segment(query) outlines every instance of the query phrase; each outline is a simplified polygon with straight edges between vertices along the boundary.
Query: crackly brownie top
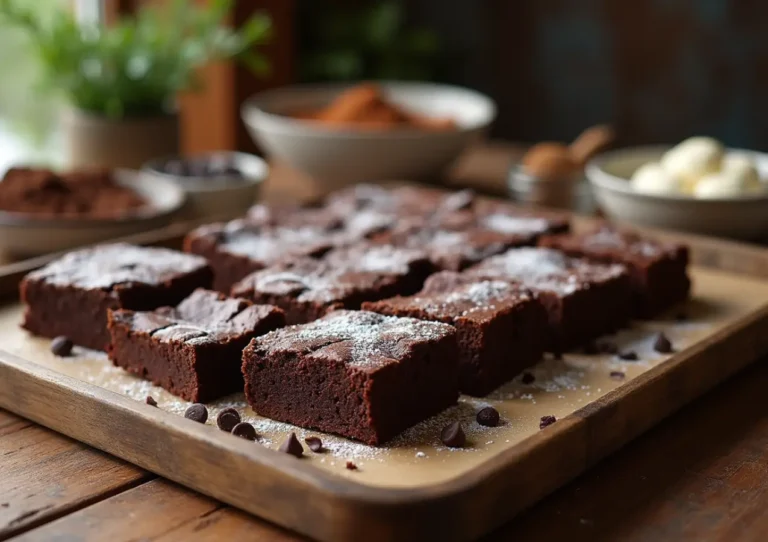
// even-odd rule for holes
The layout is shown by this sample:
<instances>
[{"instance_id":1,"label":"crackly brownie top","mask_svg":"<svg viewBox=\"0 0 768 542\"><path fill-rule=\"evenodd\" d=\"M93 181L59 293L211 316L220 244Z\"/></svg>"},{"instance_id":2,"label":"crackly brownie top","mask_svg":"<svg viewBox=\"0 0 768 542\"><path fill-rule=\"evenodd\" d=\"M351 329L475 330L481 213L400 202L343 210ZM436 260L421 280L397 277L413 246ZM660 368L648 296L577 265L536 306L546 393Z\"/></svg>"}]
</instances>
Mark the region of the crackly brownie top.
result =
<instances>
[{"instance_id":1,"label":"crackly brownie top","mask_svg":"<svg viewBox=\"0 0 768 542\"><path fill-rule=\"evenodd\" d=\"M99 289L110 290L117 285L136 283L151 285L160 285L180 276L206 268L208 264L204 258L163 248L143 247L120 243L78 250L71 252L28 275L28 279L41 280L53 284L88 289Z\"/></svg>"},{"instance_id":2,"label":"crackly brownie top","mask_svg":"<svg viewBox=\"0 0 768 542\"><path fill-rule=\"evenodd\" d=\"M356 368L372 371L384 366L401 361L409 356L417 345L433 343L454 335L454 327L445 324L408 318L387 316L365 311L343 311L333 312L314 322L282 328L255 339L250 346L260 355L288 354L298 361L306 359L341 363Z\"/></svg>"},{"instance_id":3,"label":"crackly brownie top","mask_svg":"<svg viewBox=\"0 0 768 542\"><path fill-rule=\"evenodd\" d=\"M603 226L591 232L579 235L558 237L553 239L553 244L561 246L567 250L580 250L589 255L596 257L630 261L651 262L670 257L676 258L686 253L685 247L681 245L663 243L640 236L634 233L621 231L608 226Z\"/></svg>"},{"instance_id":4,"label":"crackly brownie top","mask_svg":"<svg viewBox=\"0 0 768 542\"><path fill-rule=\"evenodd\" d=\"M154 339L164 342L181 342L193 345L217 342L226 342L254 333L267 317L278 319L282 311L272 305L256 305L244 299L228 297L220 293L202 289L197 289L176 307L162 307L150 312L141 312L126 310L117 310L112 313L113 321L129 326L136 332L148 333Z\"/></svg>"},{"instance_id":5,"label":"crackly brownie top","mask_svg":"<svg viewBox=\"0 0 768 542\"><path fill-rule=\"evenodd\" d=\"M337 231L324 226L308 225L297 227L274 227L243 219L237 219L224 224L213 224L196 229L190 236L198 238L210 238L216 245L219 250L268 264L290 255L315 255L323 252L340 241L335 234Z\"/></svg>"},{"instance_id":6,"label":"crackly brownie top","mask_svg":"<svg viewBox=\"0 0 768 542\"><path fill-rule=\"evenodd\" d=\"M451 319L466 318L477 321L485 321L509 309L532 301L535 297L532 291L521 285L502 280L486 279L462 275L454 272L445 271L431 276L426 282L421 292L412 296L404 297L400 296L377 302L366 303L364 308L377 311L381 308L390 308L412 312L419 311L434 317Z\"/></svg>"},{"instance_id":7,"label":"crackly brownie top","mask_svg":"<svg viewBox=\"0 0 768 542\"><path fill-rule=\"evenodd\" d=\"M551 291L559 295L569 295L581 289L589 288L591 284L610 280L626 274L626 268L619 264L602 264L589 262L583 259L569 257L560 252L544 248L516 248L488 259L468 270L467 274L471 276L515 281L535 290Z\"/></svg>"},{"instance_id":8,"label":"crackly brownie top","mask_svg":"<svg viewBox=\"0 0 768 542\"><path fill-rule=\"evenodd\" d=\"M344 221L338 216L326 208L306 207L295 205L281 205L257 204L248 209L247 220L252 223L267 226L279 226L291 228L315 227L331 231L342 227Z\"/></svg>"},{"instance_id":9,"label":"crackly brownie top","mask_svg":"<svg viewBox=\"0 0 768 542\"><path fill-rule=\"evenodd\" d=\"M234 286L232 293L248 297L255 292L279 296L291 296L302 302L329 303L342 300L351 294L376 290L412 272L416 266L429 266L428 258L425 252L415 249L399 248L387 245L371 245L365 244L332 250L320 259L298 258L279 263L251 274Z\"/></svg>"}]
</instances>

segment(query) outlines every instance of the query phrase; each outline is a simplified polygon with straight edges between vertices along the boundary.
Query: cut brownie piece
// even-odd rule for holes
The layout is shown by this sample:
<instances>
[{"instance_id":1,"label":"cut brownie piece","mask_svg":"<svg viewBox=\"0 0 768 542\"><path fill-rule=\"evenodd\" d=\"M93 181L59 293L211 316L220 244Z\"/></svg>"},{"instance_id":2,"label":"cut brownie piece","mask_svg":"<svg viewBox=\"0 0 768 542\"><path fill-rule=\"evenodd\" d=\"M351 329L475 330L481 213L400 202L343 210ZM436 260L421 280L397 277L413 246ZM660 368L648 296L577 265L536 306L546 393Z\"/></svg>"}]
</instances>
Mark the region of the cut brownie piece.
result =
<instances>
[{"instance_id":1,"label":"cut brownie piece","mask_svg":"<svg viewBox=\"0 0 768 542\"><path fill-rule=\"evenodd\" d=\"M341 240L333 234L337 231L324 226L306 226L294 228L269 226L243 219L238 219L225 224L213 224L198 228L187 235L184 244L185 251L206 257L214 271L214 289L227 294L233 285L250 273L264 268L283 259L298 256L314 256L321 255Z\"/></svg>"},{"instance_id":2,"label":"cut brownie piece","mask_svg":"<svg viewBox=\"0 0 768 542\"><path fill-rule=\"evenodd\" d=\"M363 301L376 300L400 294L410 294L418 291L433 268L427 256L423 251L383 245L366 244L333 250L319 259L301 258L284 262L254 273L248 276L233 287L232 294L250 299L258 303L271 303L285 310L289 323L305 323L316 319L333 310L340 309L359 309Z\"/></svg>"},{"instance_id":3,"label":"cut brownie piece","mask_svg":"<svg viewBox=\"0 0 768 542\"><path fill-rule=\"evenodd\" d=\"M549 348L556 352L589 341L604 333L615 331L627 322L631 313L631 286L629 276L625 266L618 264L603 264L569 257L560 252L543 248L518 248L490 258L465 272L469 276L516 281L538 293L549 314L550 334Z\"/></svg>"},{"instance_id":4,"label":"cut brownie piece","mask_svg":"<svg viewBox=\"0 0 768 542\"><path fill-rule=\"evenodd\" d=\"M111 342L108 350L110 358L115 365L148 380L189 401L206 402L243 389L243 380L241 370L243 350L251 339L285 325L284 313L274 306L253 304L245 299L230 298L214 291L198 289L176 307L162 307L150 312L119 310L109 311L109 327Z\"/></svg>"},{"instance_id":5,"label":"cut brownie piece","mask_svg":"<svg viewBox=\"0 0 768 542\"><path fill-rule=\"evenodd\" d=\"M631 277L634 294L634 312L637 317L648 318L669 307L686 299L690 291L690 280L687 275L688 249L685 245L662 243L645 238L633 233L619 231L609 226L602 226L595 230L581 235L553 236L545 237L539 242L543 246L559 249L572 256L583 257L596 261L626 264Z\"/></svg>"},{"instance_id":6,"label":"cut brownie piece","mask_svg":"<svg viewBox=\"0 0 768 542\"><path fill-rule=\"evenodd\" d=\"M243 369L246 399L259 415L304 427L334 433L371 444L381 444L413 425L456 403L458 396L458 352L455 329L446 324L386 316L364 311L335 311L311 323L283 328L253 340L243 353Z\"/></svg>"},{"instance_id":7,"label":"cut brownie piece","mask_svg":"<svg viewBox=\"0 0 768 542\"><path fill-rule=\"evenodd\" d=\"M458 332L460 374L459 385L462 392L477 396L483 396L541 359L546 344L548 316L545 308L530 290L515 283L464 276L453 272L442 272L428 278L422 291L412 297L396 297L381 301L364 303L362 309L394 316L405 316L451 324Z\"/></svg>"},{"instance_id":8,"label":"cut brownie piece","mask_svg":"<svg viewBox=\"0 0 768 542\"><path fill-rule=\"evenodd\" d=\"M26 307L22 326L34 334L48 337L67 336L76 344L98 350L105 350L110 340L107 325L107 310L122 308L137 310L150 310L160 306L176 304L198 287L210 287L213 273L204 258L166 249L141 247L124 244L110 244L75 251L27 275L20 284L20 296Z\"/></svg>"}]
</instances>

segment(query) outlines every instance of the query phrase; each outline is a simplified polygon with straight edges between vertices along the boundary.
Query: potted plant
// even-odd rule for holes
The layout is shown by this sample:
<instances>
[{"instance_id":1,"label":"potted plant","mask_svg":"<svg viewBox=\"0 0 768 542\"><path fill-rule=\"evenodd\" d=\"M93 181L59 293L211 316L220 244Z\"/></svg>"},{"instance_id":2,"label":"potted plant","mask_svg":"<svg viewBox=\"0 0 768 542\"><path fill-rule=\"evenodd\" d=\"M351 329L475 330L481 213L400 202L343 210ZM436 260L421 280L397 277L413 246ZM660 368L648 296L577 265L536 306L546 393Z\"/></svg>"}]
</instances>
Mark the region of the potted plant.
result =
<instances>
[{"instance_id":1,"label":"potted plant","mask_svg":"<svg viewBox=\"0 0 768 542\"><path fill-rule=\"evenodd\" d=\"M41 17L39 9L31 9L28 0L0 0L0 19L27 32L42 65L45 88L62 93L69 105L62 114L62 134L69 166L137 167L154 156L178 154L178 117L176 109L176 95L180 92L197 88L196 73L198 68L211 62L238 58L259 74L267 70L266 60L253 49L268 40L271 20L265 14L255 14L237 30L224 24L232 6L231 0L212 0L204 4L175 0L145 6L133 16L124 18L113 25L79 22L68 3L56 4L61 13Z\"/></svg>"}]
</instances>

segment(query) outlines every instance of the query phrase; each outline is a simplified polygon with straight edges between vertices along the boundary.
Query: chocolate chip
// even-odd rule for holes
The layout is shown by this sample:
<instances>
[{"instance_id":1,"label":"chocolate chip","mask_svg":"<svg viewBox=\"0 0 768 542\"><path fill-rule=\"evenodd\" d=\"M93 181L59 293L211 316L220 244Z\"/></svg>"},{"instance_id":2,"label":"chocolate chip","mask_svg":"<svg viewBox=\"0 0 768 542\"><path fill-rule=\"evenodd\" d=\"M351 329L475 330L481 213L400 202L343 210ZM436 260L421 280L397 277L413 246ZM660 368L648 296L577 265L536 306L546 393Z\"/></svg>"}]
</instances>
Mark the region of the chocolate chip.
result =
<instances>
[{"instance_id":1,"label":"chocolate chip","mask_svg":"<svg viewBox=\"0 0 768 542\"><path fill-rule=\"evenodd\" d=\"M591 355L597 354L599 353L599 349L598 345L594 342L591 342L584 345L583 350L584 354Z\"/></svg>"},{"instance_id":2,"label":"chocolate chip","mask_svg":"<svg viewBox=\"0 0 768 542\"><path fill-rule=\"evenodd\" d=\"M145 400L146 404L150 406L157 407L158 405L155 399L151 396L147 396Z\"/></svg>"},{"instance_id":3,"label":"chocolate chip","mask_svg":"<svg viewBox=\"0 0 768 542\"><path fill-rule=\"evenodd\" d=\"M658 334L655 340L653 347L656 352L663 353L671 353L674 351L671 342L667 336L663 332Z\"/></svg>"},{"instance_id":4,"label":"chocolate chip","mask_svg":"<svg viewBox=\"0 0 768 542\"><path fill-rule=\"evenodd\" d=\"M73 348L73 343L68 337L62 336L58 336L52 340L50 349L53 354L60 357L65 357L70 356Z\"/></svg>"},{"instance_id":5,"label":"chocolate chip","mask_svg":"<svg viewBox=\"0 0 768 542\"><path fill-rule=\"evenodd\" d=\"M539 426L541 430L542 429L551 425L557 421L556 417L551 415L547 415L542 417L541 417Z\"/></svg>"},{"instance_id":6,"label":"chocolate chip","mask_svg":"<svg viewBox=\"0 0 768 542\"><path fill-rule=\"evenodd\" d=\"M298 439L295 433L291 433L282 443L279 448L280 451L294 456L300 458L303 454L303 448Z\"/></svg>"},{"instance_id":7,"label":"chocolate chip","mask_svg":"<svg viewBox=\"0 0 768 542\"><path fill-rule=\"evenodd\" d=\"M609 375L613 380L623 380L625 377L625 373L620 371L611 371Z\"/></svg>"},{"instance_id":8,"label":"chocolate chip","mask_svg":"<svg viewBox=\"0 0 768 542\"><path fill-rule=\"evenodd\" d=\"M219 412L216 419L217 426L222 430L231 433L235 426L241 422L241 418L236 409L229 407L231 408L226 408Z\"/></svg>"},{"instance_id":9,"label":"chocolate chip","mask_svg":"<svg viewBox=\"0 0 768 542\"><path fill-rule=\"evenodd\" d=\"M597 348L600 353L612 354L616 354L618 351L618 347L615 343L608 341L604 341L597 343Z\"/></svg>"},{"instance_id":10,"label":"chocolate chip","mask_svg":"<svg viewBox=\"0 0 768 542\"><path fill-rule=\"evenodd\" d=\"M5 508L7 508L11 505L8 503L2 503L1 502L0 507Z\"/></svg>"},{"instance_id":11,"label":"chocolate chip","mask_svg":"<svg viewBox=\"0 0 768 542\"><path fill-rule=\"evenodd\" d=\"M637 353L633 351L627 351L618 354L619 359L626 361L636 361L639 359Z\"/></svg>"},{"instance_id":12,"label":"chocolate chip","mask_svg":"<svg viewBox=\"0 0 768 542\"><path fill-rule=\"evenodd\" d=\"M349 470L357 470L358 467L357 466L354 462L350 461L347 461L346 464L346 469Z\"/></svg>"},{"instance_id":13,"label":"chocolate chip","mask_svg":"<svg viewBox=\"0 0 768 542\"><path fill-rule=\"evenodd\" d=\"M249 423L245 422L241 422L236 424L232 429L231 433L236 436L243 438L250 441L255 441L258 437L257 433L253 426Z\"/></svg>"},{"instance_id":14,"label":"chocolate chip","mask_svg":"<svg viewBox=\"0 0 768 542\"><path fill-rule=\"evenodd\" d=\"M535 381L535 377L532 373L528 372L524 372L522 375L522 379L521 380L523 384L530 384L534 382Z\"/></svg>"},{"instance_id":15,"label":"chocolate chip","mask_svg":"<svg viewBox=\"0 0 768 542\"><path fill-rule=\"evenodd\" d=\"M477 412L476 419L479 424L488 427L494 427L498 425L500 416L498 412L495 408L491 407L486 407Z\"/></svg>"},{"instance_id":16,"label":"chocolate chip","mask_svg":"<svg viewBox=\"0 0 768 542\"><path fill-rule=\"evenodd\" d=\"M320 438L316 437L305 437L305 442L308 446L310 450L316 453L320 453L324 450L322 442Z\"/></svg>"},{"instance_id":17,"label":"chocolate chip","mask_svg":"<svg viewBox=\"0 0 768 542\"><path fill-rule=\"evenodd\" d=\"M442 442L447 446L456 448L464 446L466 439L464 431L459 422L453 422L442 429L440 437Z\"/></svg>"},{"instance_id":18,"label":"chocolate chip","mask_svg":"<svg viewBox=\"0 0 768 542\"><path fill-rule=\"evenodd\" d=\"M207 409L204 405L200 404L192 404L185 412L184 417L191 420L201 423L205 423L208 418L208 413Z\"/></svg>"}]
</instances>

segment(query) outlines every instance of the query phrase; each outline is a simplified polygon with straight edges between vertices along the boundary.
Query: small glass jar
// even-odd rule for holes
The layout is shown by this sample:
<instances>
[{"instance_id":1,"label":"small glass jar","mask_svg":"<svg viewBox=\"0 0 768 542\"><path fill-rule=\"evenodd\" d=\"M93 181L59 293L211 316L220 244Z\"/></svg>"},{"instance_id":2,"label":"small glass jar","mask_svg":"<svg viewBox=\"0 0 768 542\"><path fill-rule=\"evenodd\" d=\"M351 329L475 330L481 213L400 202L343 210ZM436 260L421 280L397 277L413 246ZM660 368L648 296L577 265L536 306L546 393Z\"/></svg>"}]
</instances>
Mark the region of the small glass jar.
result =
<instances>
[{"instance_id":1,"label":"small glass jar","mask_svg":"<svg viewBox=\"0 0 768 542\"><path fill-rule=\"evenodd\" d=\"M508 191L510 198L517 202L539 206L566 209L582 214L592 214L595 210L595 205L590 185L581 171L576 177L554 180L547 180L535 177L526 172L521 164L516 164L510 169L507 180Z\"/></svg>"}]
</instances>

